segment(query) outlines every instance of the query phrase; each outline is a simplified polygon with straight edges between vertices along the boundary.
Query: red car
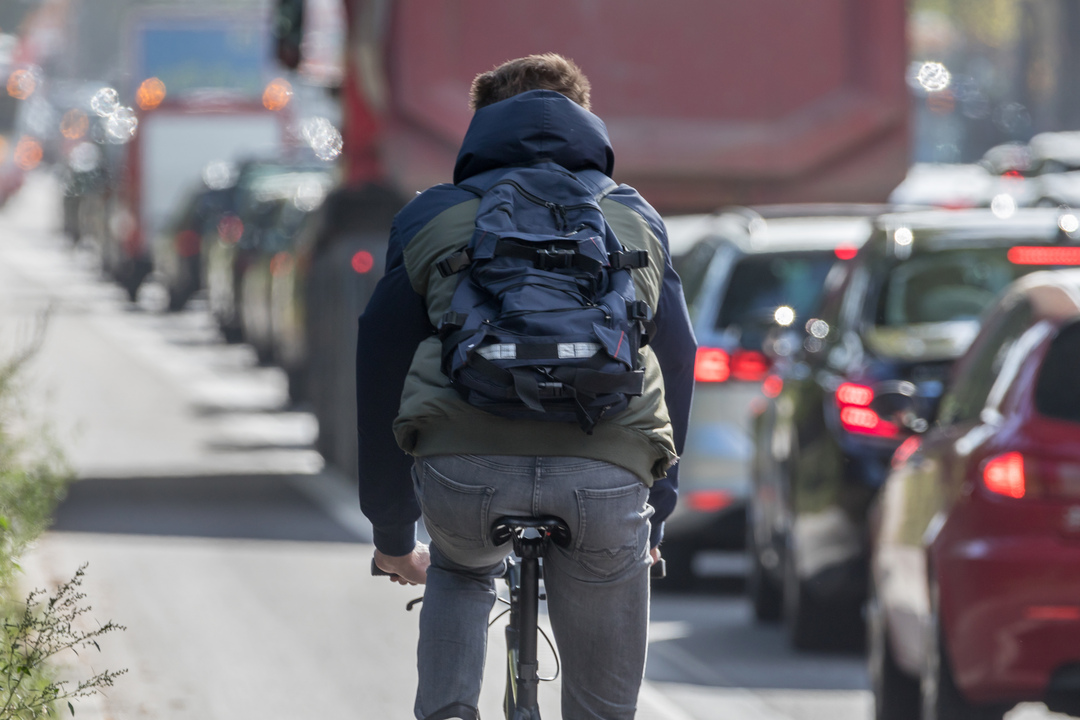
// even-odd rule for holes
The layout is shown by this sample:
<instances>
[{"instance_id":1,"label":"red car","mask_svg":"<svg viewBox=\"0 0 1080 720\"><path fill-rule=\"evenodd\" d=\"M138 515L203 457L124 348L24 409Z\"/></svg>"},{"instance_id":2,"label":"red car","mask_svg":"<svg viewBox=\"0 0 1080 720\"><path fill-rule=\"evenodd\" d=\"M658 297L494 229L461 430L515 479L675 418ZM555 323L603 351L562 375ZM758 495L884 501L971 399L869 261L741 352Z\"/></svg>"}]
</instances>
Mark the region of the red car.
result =
<instances>
[{"instance_id":1,"label":"red car","mask_svg":"<svg viewBox=\"0 0 1080 720\"><path fill-rule=\"evenodd\" d=\"M910 438L899 448L872 517L871 597L868 609L870 670L877 720L998 720L1019 701L1043 701L1054 711L1080 716L1080 270L1057 270L1031 274L1010 285L984 317L981 332L956 366L930 431ZM1031 260L1025 253L1058 252L1057 264L1080 264L1080 250L1065 248L1014 248L1009 255L1015 263Z\"/></svg>"}]
</instances>

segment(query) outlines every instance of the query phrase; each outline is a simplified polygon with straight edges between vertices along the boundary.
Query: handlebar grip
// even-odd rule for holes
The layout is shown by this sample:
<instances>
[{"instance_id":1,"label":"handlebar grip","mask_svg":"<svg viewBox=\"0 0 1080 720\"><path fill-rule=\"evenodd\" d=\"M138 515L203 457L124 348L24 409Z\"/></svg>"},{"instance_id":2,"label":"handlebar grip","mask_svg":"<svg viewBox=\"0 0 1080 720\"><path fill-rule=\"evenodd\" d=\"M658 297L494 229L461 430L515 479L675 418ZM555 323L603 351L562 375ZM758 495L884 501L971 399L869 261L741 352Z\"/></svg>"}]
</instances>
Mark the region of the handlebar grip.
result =
<instances>
[{"instance_id":1,"label":"handlebar grip","mask_svg":"<svg viewBox=\"0 0 1080 720\"><path fill-rule=\"evenodd\" d=\"M650 566L650 578L655 579L662 579L666 577L666 564L665 559L661 558Z\"/></svg>"},{"instance_id":2,"label":"handlebar grip","mask_svg":"<svg viewBox=\"0 0 1080 720\"><path fill-rule=\"evenodd\" d=\"M380 576L395 577L396 575L387 572L378 567L373 557L371 563L371 576Z\"/></svg>"}]
</instances>

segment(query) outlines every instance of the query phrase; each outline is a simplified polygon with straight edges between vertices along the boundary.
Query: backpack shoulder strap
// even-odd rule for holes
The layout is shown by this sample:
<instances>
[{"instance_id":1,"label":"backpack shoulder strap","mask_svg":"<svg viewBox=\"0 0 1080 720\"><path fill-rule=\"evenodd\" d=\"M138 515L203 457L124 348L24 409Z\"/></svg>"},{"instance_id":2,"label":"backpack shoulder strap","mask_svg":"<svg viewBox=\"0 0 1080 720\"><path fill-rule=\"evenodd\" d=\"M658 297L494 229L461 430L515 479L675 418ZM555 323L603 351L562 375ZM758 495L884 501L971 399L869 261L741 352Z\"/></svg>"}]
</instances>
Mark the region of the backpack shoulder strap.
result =
<instances>
[{"instance_id":1,"label":"backpack shoulder strap","mask_svg":"<svg viewBox=\"0 0 1080 720\"><path fill-rule=\"evenodd\" d=\"M592 169L588 169L575 173L575 177L592 192L594 201L598 203L608 195L619 187L618 183L601 171Z\"/></svg>"}]
</instances>

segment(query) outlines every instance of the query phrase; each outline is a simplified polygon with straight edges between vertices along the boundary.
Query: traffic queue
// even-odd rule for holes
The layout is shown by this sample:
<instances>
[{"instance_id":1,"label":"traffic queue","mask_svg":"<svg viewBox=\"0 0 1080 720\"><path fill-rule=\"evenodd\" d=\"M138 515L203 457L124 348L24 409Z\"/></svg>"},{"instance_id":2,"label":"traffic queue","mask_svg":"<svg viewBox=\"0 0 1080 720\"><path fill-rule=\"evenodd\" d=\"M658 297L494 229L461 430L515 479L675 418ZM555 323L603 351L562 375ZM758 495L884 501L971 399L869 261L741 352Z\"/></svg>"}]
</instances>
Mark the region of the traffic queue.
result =
<instances>
[{"instance_id":1,"label":"traffic queue","mask_svg":"<svg viewBox=\"0 0 1080 720\"><path fill-rule=\"evenodd\" d=\"M715 213L667 217L671 249L698 340L695 403L681 470L681 499L665 536L670 588L686 589L699 581L711 552L743 557L747 592L756 622L782 623L795 649L867 649L877 718L999 718L1019 701L1041 700L1057 711L1080 712L1080 581L1071 569L1080 565L1080 416L1075 364L1080 313L1080 239L1080 217L1067 207L1023 207L1034 194L1002 192L957 208L924 203L770 205L720 208ZM341 187L326 164L271 159L206 168L203 183L182 198L151 246L151 275L168 293L167 311L209 311L227 342L249 343L260 361L284 369L293 403L311 408L319 423L318 450L349 477L356 469L354 373L355 323L383 269L389 224L404 200L378 185ZM1003 175L998 190L1030 180Z\"/></svg>"}]
</instances>

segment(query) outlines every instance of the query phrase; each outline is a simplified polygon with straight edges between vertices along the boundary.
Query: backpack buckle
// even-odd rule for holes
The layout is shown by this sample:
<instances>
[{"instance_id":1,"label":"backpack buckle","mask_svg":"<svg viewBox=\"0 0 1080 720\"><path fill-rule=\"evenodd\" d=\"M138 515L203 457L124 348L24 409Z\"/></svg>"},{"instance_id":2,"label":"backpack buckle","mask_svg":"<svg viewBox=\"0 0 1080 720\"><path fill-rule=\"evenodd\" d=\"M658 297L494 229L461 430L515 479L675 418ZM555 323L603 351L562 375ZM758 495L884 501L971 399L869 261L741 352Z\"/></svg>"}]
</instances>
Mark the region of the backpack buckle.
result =
<instances>
[{"instance_id":1,"label":"backpack buckle","mask_svg":"<svg viewBox=\"0 0 1080 720\"><path fill-rule=\"evenodd\" d=\"M645 250L637 250L635 251L627 251L612 253L609 260L612 268L616 270L620 270L626 268L643 268L648 266L649 260L648 252Z\"/></svg>"},{"instance_id":2,"label":"backpack buckle","mask_svg":"<svg viewBox=\"0 0 1080 720\"><path fill-rule=\"evenodd\" d=\"M535 267L544 270L568 269L574 266L575 251L552 249L544 249L542 250L537 250L534 262Z\"/></svg>"},{"instance_id":3,"label":"backpack buckle","mask_svg":"<svg viewBox=\"0 0 1080 720\"><path fill-rule=\"evenodd\" d=\"M472 254L470 249L466 247L449 255L436 263L436 267L443 278L460 272L471 264L472 260Z\"/></svg>"}]
</instances>

